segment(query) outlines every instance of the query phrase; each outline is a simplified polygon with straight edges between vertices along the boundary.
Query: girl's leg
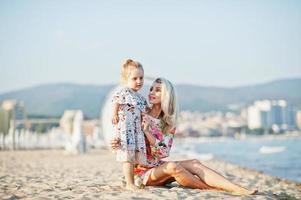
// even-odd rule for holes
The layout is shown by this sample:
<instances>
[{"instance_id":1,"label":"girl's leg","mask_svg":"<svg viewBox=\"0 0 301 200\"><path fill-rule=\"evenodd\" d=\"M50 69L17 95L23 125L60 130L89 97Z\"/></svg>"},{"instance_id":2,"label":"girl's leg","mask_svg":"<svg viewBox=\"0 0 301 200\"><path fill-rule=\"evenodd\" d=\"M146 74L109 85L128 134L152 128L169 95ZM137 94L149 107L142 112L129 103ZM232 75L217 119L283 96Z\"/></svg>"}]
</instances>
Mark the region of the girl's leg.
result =
<instances>
[{"instance_id":1,"label":"girl's leg","mask_svg":"<svg viewBox=\"0 0 301 200\"><path fill-rule=\"evenodd\" d=\"M179 164L175 162L167 162L153 169L147 182L146 185L153 186L164 185L165 183L170 181L174 179L181 185L187 187L199 189L211 189L213 188L206 184L197 177L192 174L184 168Z\"/></svg>"},{"instance_id":2,"label":"girl's leg","mask_svg":"<svg viewBox=\"0 0 301 200\"><path fill-rule=\"evenodd\" d=\"M212 169L209 168L204 165L198 160L194 159L194 160L179 161L180 165L187 170L193 174L197 175L202 181L212 187L223 190L231 192L233 192L245 195L255 194L258 190L247 190L247 189L235 184L228 180L220 174Z\"/></svg>"},{"instance_id":3,"label":"girl's leg","mask_svg":"<svg viewBox=\"0 0 301 200\"><path fill-rule=\"evenodd\" d=\"M125 178L126 184L126 188L130 190L138 190L139 188L135 185L134 180L134 174L133 169L134 171L133 163L129 162L123 162L123 171Z\"/></svg>"}]
</instances>

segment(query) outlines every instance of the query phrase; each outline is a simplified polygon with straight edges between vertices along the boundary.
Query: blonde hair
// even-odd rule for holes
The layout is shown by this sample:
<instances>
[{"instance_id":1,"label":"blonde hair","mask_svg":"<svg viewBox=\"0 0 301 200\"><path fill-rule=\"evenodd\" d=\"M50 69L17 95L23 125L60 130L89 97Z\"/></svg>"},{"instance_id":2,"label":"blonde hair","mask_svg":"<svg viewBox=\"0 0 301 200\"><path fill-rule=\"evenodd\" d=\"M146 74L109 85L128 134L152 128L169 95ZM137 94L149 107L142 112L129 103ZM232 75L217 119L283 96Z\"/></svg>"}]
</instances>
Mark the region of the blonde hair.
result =
<instances>
[{"instance_id":1,"label":"blonde hair","mask_svg":"<svg viewBox=\"0 0 301 200\"><path fill-rule=\"evenodd\" d=\"M166 79L162 78L157 78L154 82L161 84L161 99L162 119L164 123L163 132L164 133L166 133L172 129L175 128L177 121L178 114L177 95L174 87L171 82Z\"/></svg>"},{"instance_id":2,"label":"blonde hair","mask_svg":"<svg viewBox=\"0 0 301 200\"><path fill-rule=\"evenodd\" d=\"M122 65L121 70L121 74L120 78L121 82L122 85L126 84L128 80L128 78L130 74L131 67L133 67L137 69L142 69L140 70L144 71L142 64L137 61L135 61L131 59L127 59Z\"/></svg>"}]
</instances>

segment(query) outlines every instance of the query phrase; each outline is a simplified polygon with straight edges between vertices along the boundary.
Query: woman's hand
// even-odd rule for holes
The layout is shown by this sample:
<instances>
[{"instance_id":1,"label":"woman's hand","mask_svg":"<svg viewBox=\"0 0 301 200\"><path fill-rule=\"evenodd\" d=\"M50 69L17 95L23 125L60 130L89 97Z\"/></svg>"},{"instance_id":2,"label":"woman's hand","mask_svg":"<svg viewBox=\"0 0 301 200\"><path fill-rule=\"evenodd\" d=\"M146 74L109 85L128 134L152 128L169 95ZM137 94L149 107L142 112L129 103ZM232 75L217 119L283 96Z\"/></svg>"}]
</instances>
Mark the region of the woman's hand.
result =
<instances>
[{"instance_id":1,"label":"woman's hand","mask_svg":"<svg viewBox=\"0 0 301 200\"><path fill-rule=\"evenodd\" d=\"M116 139L112 139L111 142L111 148L114 152L115 151L119 148L120 148L120 138L114 138Z\"/></svg>"},{"instance_id":2,"label":"woman's hand","mask_svg":"<svg viewBox=\"0 0 301 200\"><path fill-rule=\"evenodd\" d=\"M149 132L149 126L150 122L149 119L145 113L141 113L142 117L142 129L144 133Z\"/></svg>"},{"instance_id":3,"label":"woman's hand","mask_svg":"<svg viewBox=\"0 0 301 200\"><path fill-rule=\"evenodd\" d=\"M149 141L150 145L154 146L156 142L156 138L152 135L150 128L150 120L148 116L146 115L148 114L142 113L142 129L145 135L147 140Z\"/></svg>"}]
</instances>

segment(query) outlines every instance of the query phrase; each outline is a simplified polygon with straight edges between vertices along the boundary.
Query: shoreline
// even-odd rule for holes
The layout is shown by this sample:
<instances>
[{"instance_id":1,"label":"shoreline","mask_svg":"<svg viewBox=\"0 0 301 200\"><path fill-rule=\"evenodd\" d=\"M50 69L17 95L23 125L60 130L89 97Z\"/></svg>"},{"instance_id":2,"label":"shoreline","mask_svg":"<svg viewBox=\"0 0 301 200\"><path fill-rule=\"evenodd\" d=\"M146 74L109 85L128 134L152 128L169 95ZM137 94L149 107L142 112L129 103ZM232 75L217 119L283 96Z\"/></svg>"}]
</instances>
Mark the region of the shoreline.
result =
<instances>
[{"instance_id":1,"label":"shoreline","mask_svg":"<svg viewBox=\"0 0 301 200\"><path fill-rule=\"evenodd\" d=\"M227 192L211 190L201 190L184 188L175 183L168 187L148 187L135 193L124 190L121 165L117 164L112 153L107 150L101 149L92 149L87 154L79 155L65 155L63 150L34 150L12 151L0 151L0 199L7 199L14 198L18 199L27 198L50 199L63 199L67 198L78 199L140 199L202 199L206 198L221 199L289 199L301 199L301 191L300 184L290 181L273 177L249 168L241 167L228 162L216 160L204 161L204 164L216 170L233 182L251 189L255 188L259 189L259 194L251 196L238 196ZM185 159L184 156L174 155L167 160L180 160Z\"/></svg>"},{"instance_id":2,"label":"shoreline","mask_svg":"<svg viewBox=\"0 0 301 200\"><path fill-rule=\"evenodd\" d=\"M301 132L297 132L297 133L292 132L292 133L281 134L277 135L270 135L272 134L266 135L246 135L238 137L223 136L213 137L202 136L198 137L188 137L190 136L184 137L176 137L176 140L182 140L186 142L193 142L197 143L208 142L222 142L230 140L242 140L240 141L249 140L282 140L296 138L301 138Z\"/></svg>"}]
</instances>

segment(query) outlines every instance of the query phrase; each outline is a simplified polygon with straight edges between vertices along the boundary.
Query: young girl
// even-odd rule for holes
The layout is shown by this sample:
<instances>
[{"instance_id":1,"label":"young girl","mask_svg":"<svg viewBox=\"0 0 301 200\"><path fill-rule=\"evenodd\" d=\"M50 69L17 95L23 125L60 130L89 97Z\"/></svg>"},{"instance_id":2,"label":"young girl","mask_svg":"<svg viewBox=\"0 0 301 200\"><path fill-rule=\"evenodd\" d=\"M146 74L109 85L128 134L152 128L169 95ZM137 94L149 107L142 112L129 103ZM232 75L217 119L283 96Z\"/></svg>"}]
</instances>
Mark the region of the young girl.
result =
<instances>
[{"instance_id":1,"label":"young girl","mask_svg":"<svg viewBox=\"0 0 301 200\"><path fill-rule=\"evenodd\" d=\"M145 98L137 92L142 88L144 81L144 71L142 66L139 62L129 59L122 65L121 74L121 81L122 87L117 91L113 97L113 113L112 122L116 131L116 137L120 139L121 143L120 148L116 152L116 160L122 162L123 162L123 171L126 183L126 188L132 190L138 189L134 183L134 172L133 174L134 164L144 165L146 162L146 150L144 136L141 126L141 113L146 111L147 103Z\"/></svg>"}]
</instances>

